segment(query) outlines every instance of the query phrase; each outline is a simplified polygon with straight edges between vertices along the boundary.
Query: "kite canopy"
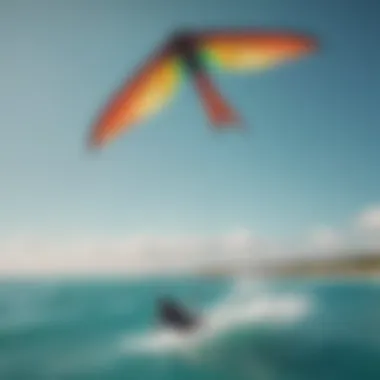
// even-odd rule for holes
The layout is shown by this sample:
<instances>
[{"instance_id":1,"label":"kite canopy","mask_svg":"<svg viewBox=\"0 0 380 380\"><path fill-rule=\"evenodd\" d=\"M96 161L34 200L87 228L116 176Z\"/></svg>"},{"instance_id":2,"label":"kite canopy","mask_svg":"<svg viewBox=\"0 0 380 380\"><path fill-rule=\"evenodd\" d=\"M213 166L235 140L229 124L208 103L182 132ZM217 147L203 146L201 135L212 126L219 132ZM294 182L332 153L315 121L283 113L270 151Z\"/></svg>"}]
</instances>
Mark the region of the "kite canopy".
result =
<instances>
[{"instance_id":1,"label":"kite canopy","mask_svg":"<svg viewBox=\"0 0 380 380\"><path fill-rule=\"evenodd\" d=\"M223 30L198 33L189 32L176 34L169 39L165 46L145 62L140 68L117 92L102 111L91 130L90 142L91 146L103 146L138 124L151 117L164 107L174 95L182 79L186 76L193 81L201 102L207 115L213 126L218 127L238 123L240 119L237 114L222 97L211 81L208 71L214 68L232 72L242 72L264 70L289 61L298 59L313 52L317 49L317 42L315 38L301 34L260 30L236 31Z\"/></svg>"}]
</instances>

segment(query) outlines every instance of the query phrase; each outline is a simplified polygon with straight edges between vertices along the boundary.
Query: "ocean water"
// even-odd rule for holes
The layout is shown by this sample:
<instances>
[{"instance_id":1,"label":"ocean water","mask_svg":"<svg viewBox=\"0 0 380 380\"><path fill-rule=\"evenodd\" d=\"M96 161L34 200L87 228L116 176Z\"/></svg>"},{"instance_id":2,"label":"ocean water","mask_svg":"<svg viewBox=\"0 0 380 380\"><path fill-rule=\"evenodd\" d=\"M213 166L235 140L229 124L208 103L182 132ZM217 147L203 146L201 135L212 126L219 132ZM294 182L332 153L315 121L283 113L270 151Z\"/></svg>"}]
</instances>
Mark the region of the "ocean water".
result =
<instances>
[{"instance_id":1,"label":"ocean water","mask_svg":"<svg viewBox=\"0 0 380 380\"><path fill-rule=\"evenodd\" d=\"M282 281L273 282L232 279L185 279L95 280L80 281L0 282L0 380L114 380L118 379L135 380L252 379L261 380L335 380L380 379L380 284L375 281ZM155 320L155 299L163 294L176 297L188 306L198 311L204 320L204 327L194 334L179 335L161 328Z\"/></svg>"}]
</instances>

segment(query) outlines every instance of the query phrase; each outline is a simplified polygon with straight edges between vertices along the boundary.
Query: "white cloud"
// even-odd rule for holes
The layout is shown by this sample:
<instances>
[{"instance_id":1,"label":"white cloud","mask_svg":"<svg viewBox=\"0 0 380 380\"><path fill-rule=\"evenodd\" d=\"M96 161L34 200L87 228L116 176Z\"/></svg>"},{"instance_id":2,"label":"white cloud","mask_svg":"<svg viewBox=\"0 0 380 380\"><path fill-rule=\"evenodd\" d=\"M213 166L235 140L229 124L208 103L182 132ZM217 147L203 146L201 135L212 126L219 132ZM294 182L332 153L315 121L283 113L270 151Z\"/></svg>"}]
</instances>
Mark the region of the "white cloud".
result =
<instances>
[{"instance_id":1,"label":"white cloud","mask_svg":"<svg viewBox=\"0 0 380 380\"><path fill-rule=\"evenodd\" d=\"M357 226L362 230L368 232L376 232L380 233L380 205L376 205L365 210L360 214L357 220Z\"/></svg>"},{"instance_id":2,"label":"white cloud","mask_svg":"<svg viewBox=\"0 0 380 380\"><path fill-rule=\"evenodd\" d=\"M353 227L340 229L327 226L317 227L306 236L305 240L286 244L242 228L237 229L224 234L210 236L190 235L164 236L143 234L127 237L96 236L92 237L45 237L41 234L25 233L0 241L0 275L44 274L48 275L67 274L111 274L124 273L139 274L163 272L172 273L194 269L201 269L218 264L241 267L257 264L300 257L307 258L340 254L351 248L361 249L380 248L380 207L373 207L365 210L357 216Z\"/></svg>"},{"instance_id":3,"label":"white cloud","mask_svg":"<svg viewBox=\"0 0 380 380\"><path fill-rule=\"evenodd\" d=\"M233 260L254 255L259 249L257 242L248 231L239 231L217 236L163 236L145 235L133 236L128 238L108 237L96 237L92 239L53 239L55 238L41 240L29 235L16 236L0 243L0 273L5 274L25 273L36 274L78 273L82 272L91 273L122 273L126 272L135 273L185 270L195 268L218 261Z\"/></svg>"},{"instance_id":4,"label":"white cloud","mask_svg":"<svg viewBox=\"0 0 380 380\"><path fill-rule=\"evenodd\" d=\"M340 231L333 228L324 226L316 228L310 235L309 240L307 243L307 249L313 252L313 251L319 254L328 254L335 253L343 249L346 243Z\"/></svg>"},{"instance_id":5,"label":"white cloud","mask_svg":"<svg viewBox=\"0 0 380 380\"><path fill-rule=\"evenodd\" d=\"M366 208L363 212L358 215L354 224L354 229L356 233L356 239L360 245L372 250L380 249L380 205L374 205L374 206Z\"/></svg>"}]
</instances>

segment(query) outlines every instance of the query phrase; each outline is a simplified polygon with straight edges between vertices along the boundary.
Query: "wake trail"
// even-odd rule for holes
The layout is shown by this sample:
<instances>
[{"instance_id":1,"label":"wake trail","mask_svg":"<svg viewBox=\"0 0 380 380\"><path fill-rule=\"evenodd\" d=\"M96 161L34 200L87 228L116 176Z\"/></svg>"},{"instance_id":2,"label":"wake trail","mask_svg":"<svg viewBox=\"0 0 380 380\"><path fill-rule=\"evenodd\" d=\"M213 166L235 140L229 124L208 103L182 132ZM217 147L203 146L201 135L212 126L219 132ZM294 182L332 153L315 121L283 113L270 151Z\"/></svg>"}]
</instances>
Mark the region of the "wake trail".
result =
<instances>
[{"instance_id":1,"label":"wake trail","mask_svg":"<svg viewBox=\"0 0 380 380\"><path fill-rule=\"evenodd\" d=\"M169 352L183 352L190 351L213 339L242 327L261 324L280 325L296 323L308 315L313 305L312 299L307 295L296 293L279 294L270 290L270 286L264 281L257 281L253 282L245 279L237 279L233 284L230 291L225 295L214 305L203 310L200 314L203 324L201 328L190 334L181 333L168 329L154 329L137 334L124 336L122 340L122 350L126 353L138 353L165 354Z\"/></svg>"}]
</instances>

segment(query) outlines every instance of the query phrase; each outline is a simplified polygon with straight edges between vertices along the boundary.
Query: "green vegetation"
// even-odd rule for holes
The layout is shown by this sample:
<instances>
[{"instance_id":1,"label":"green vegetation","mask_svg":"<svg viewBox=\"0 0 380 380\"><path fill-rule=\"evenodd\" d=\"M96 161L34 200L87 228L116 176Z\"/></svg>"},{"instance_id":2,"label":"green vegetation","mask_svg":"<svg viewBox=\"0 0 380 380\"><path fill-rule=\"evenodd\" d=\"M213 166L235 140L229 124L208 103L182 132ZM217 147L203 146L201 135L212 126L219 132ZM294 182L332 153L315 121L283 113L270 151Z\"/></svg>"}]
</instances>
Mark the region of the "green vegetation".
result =
<instances>
[{"instance_id":1,"label":"green vegetation","mask_svg":"<svg viewBox=\"0 0 380 380\"><path fill-rule=\"evenodd\" d=\"M248 265L239 266L247 273L248 272L264 274L273 277L322 277L329 276L333 277L350 276L369 276L380 275L380 253L373 253L369 254L351 254L344 256L330 258L301 260L299 259L286 262L251 266L251 271ZM229 276L243 271L232 265L221 265L217 267L214 267L210 270L202 271L202 274L214 276Z\"/></svg>"},{"instance_id":2,"label":"green vegetation","mask_svg":"<svg viewBox=\"0 0 380 380\"><path fill-rule=\"evenodd\" d=\"M367 255L365 256L343 257L337 258L311 261L295 262L277 267L274 267L272 273L276 276L348 276L369 275L380 274L380 255Z\"/></svg>"}]
</instances>

